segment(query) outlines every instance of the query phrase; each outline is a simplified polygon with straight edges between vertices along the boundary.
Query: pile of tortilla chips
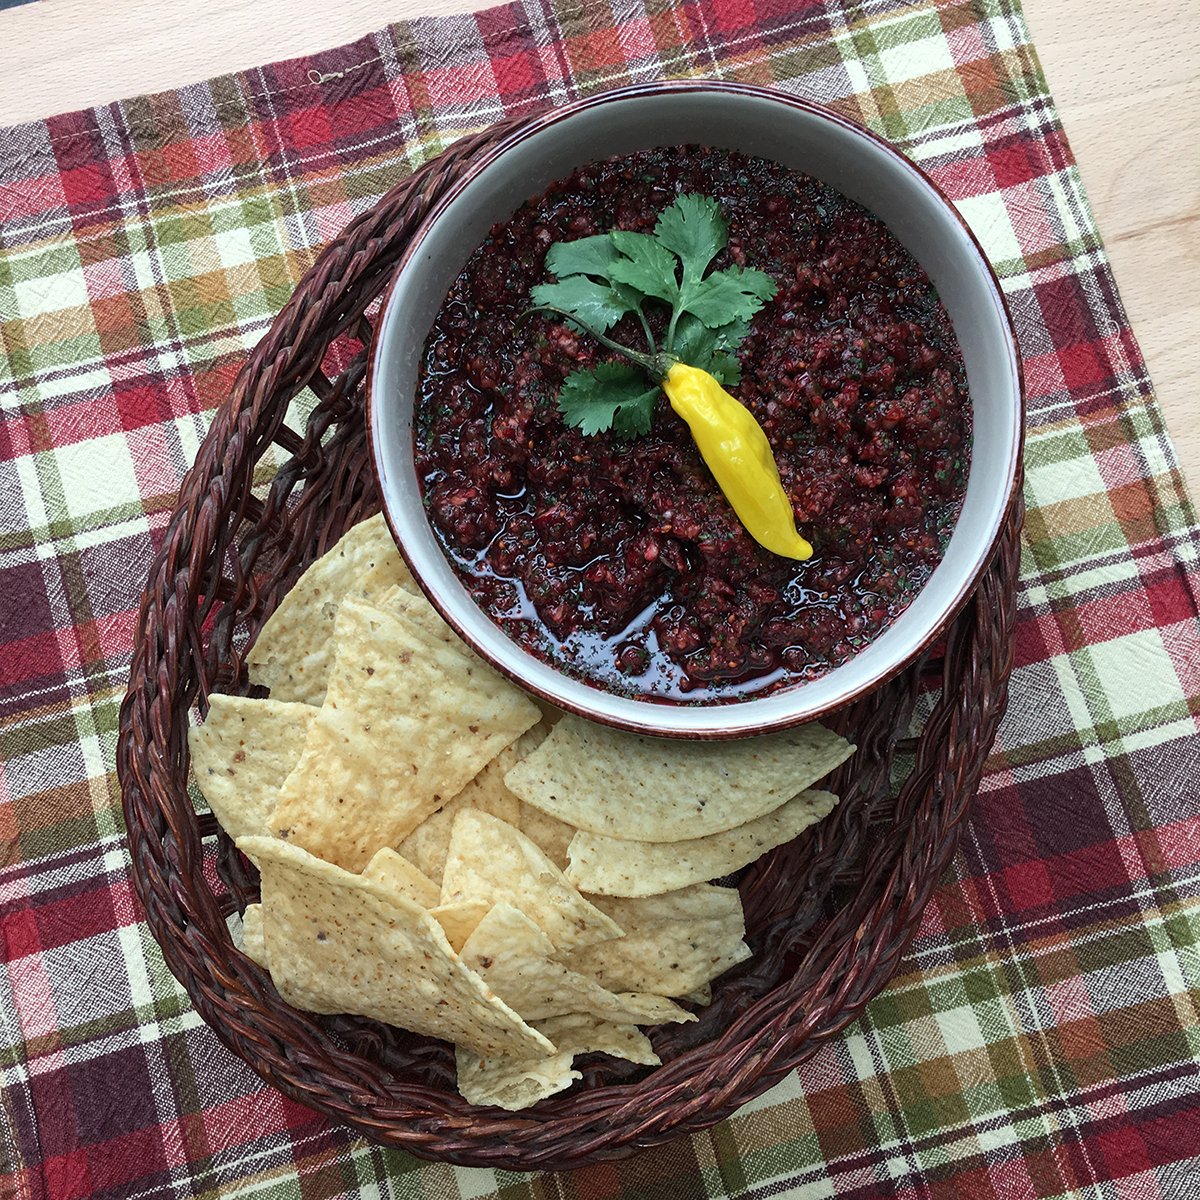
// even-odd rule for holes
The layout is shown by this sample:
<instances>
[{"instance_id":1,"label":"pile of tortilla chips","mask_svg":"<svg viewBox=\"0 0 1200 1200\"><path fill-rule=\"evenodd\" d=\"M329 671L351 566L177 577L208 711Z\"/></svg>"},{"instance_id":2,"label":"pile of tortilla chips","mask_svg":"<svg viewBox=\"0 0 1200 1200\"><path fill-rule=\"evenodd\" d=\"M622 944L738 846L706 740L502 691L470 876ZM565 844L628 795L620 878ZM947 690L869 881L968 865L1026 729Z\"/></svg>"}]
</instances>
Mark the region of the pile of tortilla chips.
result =
<instances>
[{"instance_id":1,"label":"pile of tortilla chips","mask_svg":"<svg viewBox=\"0 0 1200 1200\"><path fill-rule=\"evenodd\" d=\"M675 1000L707 1004L712 979L749 956L739 893L713 884L829 813L837 798L808 788L852 753L853 746L818 725L738 743L679 743L636 737L542 710L465 648L420 595L379 517L363 522L306 572L263 628L248 658L251 679L270 689L268 700L214 694L205 724L191 729L189 744L195 777L216 817L261 873L261 902L244 913L244 952L267 969L284 1000L315 1013L355 1013L456 1044L460 1091L473 1103L523 1109L579 1079L575 1057L599 1051L651 1066L659 1061L640 1026L697 1019Z\"/></svg>"}]
</instances>

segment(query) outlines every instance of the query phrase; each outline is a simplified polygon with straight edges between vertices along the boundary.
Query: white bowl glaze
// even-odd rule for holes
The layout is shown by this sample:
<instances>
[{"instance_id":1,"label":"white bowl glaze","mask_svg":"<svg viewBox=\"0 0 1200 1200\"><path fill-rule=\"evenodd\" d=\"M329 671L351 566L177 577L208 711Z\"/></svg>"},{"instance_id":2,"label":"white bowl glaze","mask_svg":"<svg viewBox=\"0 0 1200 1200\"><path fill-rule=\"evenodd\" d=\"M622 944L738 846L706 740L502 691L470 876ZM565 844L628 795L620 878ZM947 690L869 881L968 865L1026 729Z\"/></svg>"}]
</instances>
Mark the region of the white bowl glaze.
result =
<instances>
[{"instance_id":1,"label":"white bowl glaze","mask_svg":"<svg viewBox=\"0 0 1200 1200\"><path fill-rule=\"evenodd\" d=\"M375 469L389 525L414 575L441 614L472 647L520 685L561 707L632 731L678 737L739 737L796 724L843 706L896 673L935 640L969 595L996 545L1015 487L1022 444L1023 395L1017 346L999 284L983 252L951 204L922 172L883 140L823 108L778 92L738 85L669 83L620 89L539 115L481 154L418 228L400 264L378 320L369 381L368 417ZM423 344L449 286L494 223L504 220L529 198L588 162L649 147L701 143L766 157L827 182L880 217L927 271L947 310L962 349L974 413L974 446L963 509L942 561L909 607L869 646L822 678L763 696L730 703L690 706L618 696L569 677L511 641L473 601L441 550L424 512L413 456L413 399Z\"/></svg>"}]
</instances>

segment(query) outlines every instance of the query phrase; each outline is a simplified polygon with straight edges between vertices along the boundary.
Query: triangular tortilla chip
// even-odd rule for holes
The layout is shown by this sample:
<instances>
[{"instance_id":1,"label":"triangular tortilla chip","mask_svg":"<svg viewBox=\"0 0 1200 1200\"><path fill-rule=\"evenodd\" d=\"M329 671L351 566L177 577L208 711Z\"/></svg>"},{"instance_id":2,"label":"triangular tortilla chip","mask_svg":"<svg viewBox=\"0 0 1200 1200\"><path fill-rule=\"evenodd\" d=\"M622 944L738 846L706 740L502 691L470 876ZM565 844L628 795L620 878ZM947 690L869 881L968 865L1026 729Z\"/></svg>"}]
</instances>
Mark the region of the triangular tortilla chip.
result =
<instances>
[{"instance_id":1,"label":"triangular tortilla chip","mask_svg":"<svg viewBox=\"0 0 1200 1200\"><path fill-rule=\"evenodd\" d=\"M457 814L442 883L442 904L460 900L483 900L492 905L504 902L520 907L539 925L559 952L620 936L621 930L617 924L585 900L537 846L515 828L487 814L469 808Z\"/></svg>"},{"instance_id":2,"label":"triangular tortilla chip","mask_svg":"<svg viewBox=\"0 0 1200 1200\"><path fill-rule=\"evenodd\" d=\"M268 838L246 838L238 846L261 862L262 922L267 959L274 985L285 1001L315 1013L353 1013L463 1045L481 1055L538 1055L553 1052L554 1047L493 995L481 979L454 954L440 926L420 905L382 884L345 871L284 842Z\"/></svg>"},{"instance_id":3,"label":"triangular tortilla chip","mask_svg":"<svg viewBox=\"0 0 1200 1200\"><path fill-rule=\"evenodd\" d=\"M318 710L308 705L219 694L209 696L209 712L204 724L188 730L188 743L194 777L210 808L229 838L267 834L269 818L277 802L281 786L299 760L310 723Z\"/></svg>"},{"instance_id":4,"label":"triangular tortilla chip","mask_svg":"<svg viewBox=\"0 0 1200 1200\"><path fill-rule=\"evenodd\" d=\"M553 1055L521 1058L483 1058L459 1047L456 1052L459 1090L471 1104L493 1105L512 1111L527 1108L548 1096L564 1090L583 1075L571 1068L575 1056L600 1051L644 1065L659 1065L660 1061L649 1041L634 1025L622 1025L599 1021L583 1013L548 1019L537 1027L559 1047Z\"/></svg>"},{"instance_id":5,"label":"triangular tortilla chip","mask_svg":"<svg viewBox=\"0 0 1200 1200\"><path fill-rule=\"evenodd\" d=\"M467 939L490 909L491 905L487 901L477 900L461 900L431 907L430 913L442 927L451 946L456 952L460 952Z\"/></svg>"},{"instance_id":6,"label":"triangular tortilla chip","mask_svg":"<svg viewBox=\"0 0 1200 1200\"><path fill-rule=\"evenodd\" d=\"M569 849L570 862L565 875L582 891L615 896L645 896L669 892L697 882L727 876L775 847L795 838L799 833L830 813L839 798L826 791L805 791L776 810L736 828L689 841L666 843L619 840L582 832L575 835Z\"/></svg>"},{"instance_id":7,"label":"triangular tortilla chip","mask_svg":"<svg viewBox=\"0 0 1200 1200\"><path fill-rule=\"evenodd\" d=\"M495 672L422 633L405 615L355 600L345 600L335 622L336 654L325 701L310 727L300 761L284 783L270 826L272 832L349 870L360 871L378 848L397 845L540 717L537 708Z\"/></svg>"},{"instance_id":8,"label":"triangular tortilla chip","mask_svg":"<svg viewBox=\"0 0 1200 1200\"><path fill-rule=\"evenodd\" d=\"M262 904L252 904L247 906L242 916L242 951L260 966L267 968L266 951L263 928Z\"/></svg>"},{"instance_id":9,"label":"triangular tortilla chip","mask_svg":"<svg viewBox=\"0 0 1200 1200\"><path fill-rule=\"evenodd\" d=\"M546 735L546 726L539 724L528 730L512 745L501 751L497 758L487 764L453 799L419 825L399 846L399 850L440 886L455 816L464 809L473 808L487 812L512 825L517 825L521 802L504 785L504 773L535 748ZM561 865L567 861L564 853Z\"/></svg>"},{"instance_id":10,"label":"triangular tortilla chip","mask_svg":"<svg viewBox=\"0 0 1200 1200\"><path fill-rule=\"evenodd\" d=\"M431 637L456 650L467 658L476 658L474 653L451 627L447 624L422 592L402 586L394 586L374 602L385 608L405 615L419 628Z\"/></svg>"},{"instance_id":11,"label":"triangular tortilla chip","mask_svg":"<svg viewBox=\"0 0 1200 1200\"><path fill-rule=\"evenodd\" d=\"M428 817L400 843L400 851L418 866L426 875L440 886L450 842L452 828L458 813L466 809L475 808L490 813L509 823L515 823L517 804L515 798L501 797L497 800L474 786L473 780L466 788L439 810ZM492 774L495 766L494 761L484 768L482 774Z\"/></svg>"},{"instance_id":12,"label":"triangular tortilla chip","mask_svg":"<svg viewBox=\"0 0 1200 1200\"><path fill-rule=\"evenodd\" d=\"M616 995L588 977L554 960L555 948L552 942L526 914L509 903L497 903L482 919L459 953L465 964L477 972L504 1002L528 1022L571 1013L588 1013L598 1018L619 1023L654 1024L695 1020L694 1016L661 996L633 994Z\"/></svg>"},{"instance_id":13,"label":"triangular tortilla chip","mask_svg":"<svg viewBox=\"0 0 1200 1200\"><path fill-rule=\"evenodd\" d=\"M736 742L676 741L637 736L568 716L557 723L540 747L506 773L506 784L520 798L578 829L613 838L650 842L688 841L734 828L774 810L832 770L853 752L854 746L818 724Z\"/></svg>"},{"instance_id":14,"label":"triangular tortilla chip","mask_svg":"<svg viewBox=\"0 0 1200 1200\"><path fill-rule=\"evenodd\" d=\"M361 874L364 878L376 881L404 895L426 909L431 909L439 903L440 895L439 887L410 862L391 848L385 847L377 851Z\"/></svg>"},{"instance_id":15,"label":"triangular tortilla chip","mask_svg":"<svg viewBox=\"0 0 1200 1200\"><path fill-rule=\"evenodd\" d=\"M576 828L521 800L518 816L514 823L561 869L565 869L568 862L568 848L571 840L576 832Z\"/></svg>"},{"instance_id":16,"label":"triangular tortilla chip","mask_svg":"<svg viewBox=\"0 0 1200 1200\"><path fill-rule=\"evenodd\" d=\"M272 700L300 702L319 706L324 698L328 674L334 657L331 642L337 611L344 598L377 599L397 585L412 590L417 588L395 545L381 513L352 527L330 551L308 567L261 629L246 658L250 681L270 688Z\"/></svg>"},{"instance_id":17,"label":"triangular tortilla chip","mask_svg":"<svg viewBox=\"0 0 1200 1200\"><path fill-rule=\"evenodd\" d=\"M594 896L589 898L625 930L625 937L606 941L564 956L563 962L593 977L613 991L647 992L669 996L689 996L726 970L752 956L744 940L745 924L740 897L736 889L698 884L667 894L634 899Z\"/></svg>"}]
</instances>

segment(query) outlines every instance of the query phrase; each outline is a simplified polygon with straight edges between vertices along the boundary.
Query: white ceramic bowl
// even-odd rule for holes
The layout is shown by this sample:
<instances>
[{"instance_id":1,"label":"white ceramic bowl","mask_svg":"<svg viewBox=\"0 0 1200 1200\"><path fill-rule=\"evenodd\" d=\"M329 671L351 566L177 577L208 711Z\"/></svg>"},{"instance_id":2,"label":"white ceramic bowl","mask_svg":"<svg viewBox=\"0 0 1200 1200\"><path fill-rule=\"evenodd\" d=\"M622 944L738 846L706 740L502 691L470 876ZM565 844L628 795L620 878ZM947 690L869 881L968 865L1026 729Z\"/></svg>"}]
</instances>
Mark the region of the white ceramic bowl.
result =
<instances>
[{"instance_id":1,"label":"white ceramic bowl","mask_svg":"<svg viewBox=\"0 0 1200 1200\"><path fill-rule=\"evenodd\" d=\"M1015 336L997 279L977 242L947 199L925 175L887 142L818 105L775 91L731 84L674 82L618 89L533 117L478 156L418 229L400 262L377 325L368 384L368 417L375 468L387 520L414 576L449 624L481 655L523 687L566 710L637 732L679 737L739 737L798 724L845 705L901 670L936 639L964 602L992 556L1016 485L1023 433L1023 389ZM824 677L757 698L700 707L618 696L569 677L514 643L476 606L441 550L423 509L413 453L413 400L423 345L449 286L488 231L552 182L595 160L657 146L700 143L772 159L830 184L880 217L927 271L946 307L962 350L974 412L974 446L963 509L942 561L908 608L870 645Z\"/></svg>"}]
</instances>

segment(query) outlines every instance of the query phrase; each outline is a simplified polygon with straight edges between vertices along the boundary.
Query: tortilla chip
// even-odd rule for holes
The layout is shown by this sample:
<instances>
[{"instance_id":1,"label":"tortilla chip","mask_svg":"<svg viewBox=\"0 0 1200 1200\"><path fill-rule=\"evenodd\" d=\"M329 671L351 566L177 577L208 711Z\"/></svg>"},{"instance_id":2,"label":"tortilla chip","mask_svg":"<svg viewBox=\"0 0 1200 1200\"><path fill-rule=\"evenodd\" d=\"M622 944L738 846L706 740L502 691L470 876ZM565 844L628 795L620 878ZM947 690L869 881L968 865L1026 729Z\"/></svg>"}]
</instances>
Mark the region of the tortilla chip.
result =
<instances>
[{"instance_id":1,"label":"tortilla chip","mask_svg":"<svg viewBox=\"0 0 1200 1200\"><path fill-rule=\"evenodd\" d=\"M345 600L334 624L337 649L325 702L311 724L299 763L283 784L270 831L348 870L360 871L378 848L397 845L540 717L537 709L515 688L481 662L471 662L414 626L404 615L355 600Z\"/></svg>"},{"instance_id":2,"label":"tortilla chip","mask_svg":"<svg viewBox=\"0 0 1200 1200\"><path fill-rule=\"evenodd\" d=\"M506 774L506 783L521 799L581 830L611 838L650 842L686 841L733 829L776 809L829 772L853 752L854 746L820 725L810 723L798 729L735 742L673 741L636 736L568 716L558 722L541 746Z\"/></svg>"},{"instance_id":3,"label":"tortilla chip","mask_svg":"<svg viewBox=\"0 0 1200 1200\"><path fill-rule=\"evenodd\" d=\"M706 1006L711 1003L713 994L711 983L705 983L700 987L686 994L682 999L701 1007Z\"/></svg>"},{"instance_id":4,"label":"tortilla chip","mask_svg":"<svg viewBox=\"0 0 1200 1200\"><path fill-rule=\"evenodd\" d=\"M351 528L328 553L308 567L261 629L246 659L250 681L270 688L272 700L321 705L333 656L332 638L337 610L345 597L378 598L395 586L416 590L416 586L395 545L381 513Z\"/></svg>"},{"instance_id":5,"label":"tortilla chip","mask_svg":"<svg viewBox=\"0 0 1200 1200\"><path fill-rule=\"evenodd\" d=\"M487 812L512 825L517 825L521 802L504 785L504 773L545 739L547 729L539 724L528 730L512 745L502 750L496 759L489 763L449 802L419 825L400 845L399 850L414 863L431 879L440 885L450 841L452 827L458 812L468 807ZM567 863L564 853L561 865Z\"/></svg>"},{"instance_id":6,"label":"tortilla chip","mask_svg":"<svg viewBox=\"0 0 1200 1200\"><path fill-rule=\"evenodd\" d=\"M490 909L490 905L486 901L466 900L437 905L430 909L430 913L442 927L451 946L456 952L460 952L467 939Z\"/></svg>"},{"instance_id":7,"label":"tortilla chip","mask_svg":"<svg viewBox=\"0 0 1200 1200\"><path fill-rule=\"evenodd\" d=\"M398 553L394 556L385 550L375 564L364 571L353 594L357 598L374 601L385 596L398 588L432 609L409 572L406 564Z\"/></svg>"},{"instance_id":8,"label":"tortilla chip","mask_svg":"<svg viewBox=\"0 0 1200 1200\"><path fill-rule=\"evenodd\" d=\"M268 834L268 820L277 803L280 787L299 761L309 726L318 710L308 705L217 694L209 696L210 709L204 724L188 730L188 743L194 777L214 815L230 838Z\"/></svg>"},{"instance_id":9,"label":"tortilla chip","mask_svg":"<svg viewBox=\"0 0 1200 1200\"><path fill-rule=\"evenodd\" d=\"M242 951L257 964L267 969L266 953L261 904L250 904L242 915Z\"/></svg>"},{"instance_id":10,"label":"tortilla chip","mask_svg":"<svg viewBox=\"0 0 1200 1200\"><path fill-rule=\"evenodd\" d=\"M481 1055L534 1056L554 1052L553 1045L501 1002L453 952L438 922L405 895L314 857L298 847L270 838L245 838L239 846L262 863L262 922L267 956L274 985L285 1001L312 1012L357 1014L462 1045Z\"/></svg>"},{"instance_id":11,"label":"tortilla chip","mask_svg":"<svg viewBox=\"0 0 1200 1200\"><path fill-rule=\"evenodd\" d=\"M442 885L442 904L463 900L483 900L492 905L504 902L522 908L539 926L559 952L620 936L621 928L597 908L587 902L537 846L514 827L486 813L466 808L455 819Z\"/></svg>"},{"instance_id":12,"label":"tortilla chip","mask_svg":"<svg viewBox=\"0 0 1200 1200\"><path fill-rule=\"evenodd\" d=\"M669 892L697 882L725 876L756 859L769 850L788 841L831 812L838 798L827 791L805 791L774 811L733 829L684 842L631 842L580 832L572 839L567 878L581 890L606 895L639 897Z\"/></svg>"},{"instance_id":13,"label":"tortilla chip","mask_svg":"<svg viewBox=\"0 0 1200 1200\"><path fill-rule=\"evenodd\" d=\"M513 824L515 804L502 797L496 805L472 787L473 780L466 788L439 810L427 818L400 843L400 851L420 868L424 874L440 887L454 822L459 812L473 807ZM484 768L483 774L493 771L493 763Z\"/></svg>"},{"instance_id":14,"label":"tortilla chip","mask_svg":"<svg viewBox=\"0 0 1200 1200\"><path fill-rule=\"evenodd\" d=\"M485 915L460 951L463 962L478 973L506 1004L528 1021L573 1013L588 1013L600 1019L621 1023L654 1024L694 1020L694 1016L663 997L630 993L619 997L591 979L554 960L555 948L551 941L523 911L508 903L498 903Z\"/></svg>"},{"instance_id":15,"label":"tortilla chip","mask_svg":"<svg viewBox=\"0 0 1200 1200\"><path fill-rule=\"evenodd\" d=\"M393 586L375 602L382 607L404 614L418 627L429 636L458 651L467 657L476 658L474 653L451 627L447 624L422 592L408 589L402 586Z\"/></svg>"},{"instance_id":16,"label":"tortilla chip","mask_svg":"<svg viewBox=\"0 0 1200 1200\"><path fill-rule=\"evenodd\" d=\"M568 848L571 840L577 831L575 827L560 820L523 801L519 801L519 815L514 823L561 869L565 869L568 862Z\"/></svg>"},{"instance_id":17,"label":"tortilla chip","mask_svg":"<svg viewBox=\"0 0 1200 1200\"><path fill-rule=\"evenodd\" d=\"M383 847L374 855L362 873L364 878L378 882L406 896L424 908L431 909L438 904L440 897L440 888L410 862L389 847Z\"/></svg>"},{"instance_id":18,"label":"tortilla chip","mask_svg":"<svg viewBox=\"0 0 1200 1200\"><path fill-rule=\"evenodd\" d=\"M459 1090L471 1104L493 1105L512 1111L526 1108L551 1095L564 1090L583 1076L570 1066L577 1055L600 1051L644 1065L659 1065L660 1061L646 1037L633 1026L599 1021L587 1015L576 1014L548 1019L537 1027L559 1047L553 1055L522 1058L482 1058L460 1047L456 1051Z\"/></svg>"},{"instance_id":19,"label":"tortilla chip","mask_svg":"<svg viewBox=\"0 0 1200 1200\"><path fill-rule=\"evenodd\" d=\"M689 995L726 970L752 955L744 941L745 923L740 897L736 889L700 883L678 891L639 899L592 896L594 903L625 929L625 937L597 944L563 957L563 962L593 977L610 990L645 992L675 997Z\"/></svg>"}]
</instances>

